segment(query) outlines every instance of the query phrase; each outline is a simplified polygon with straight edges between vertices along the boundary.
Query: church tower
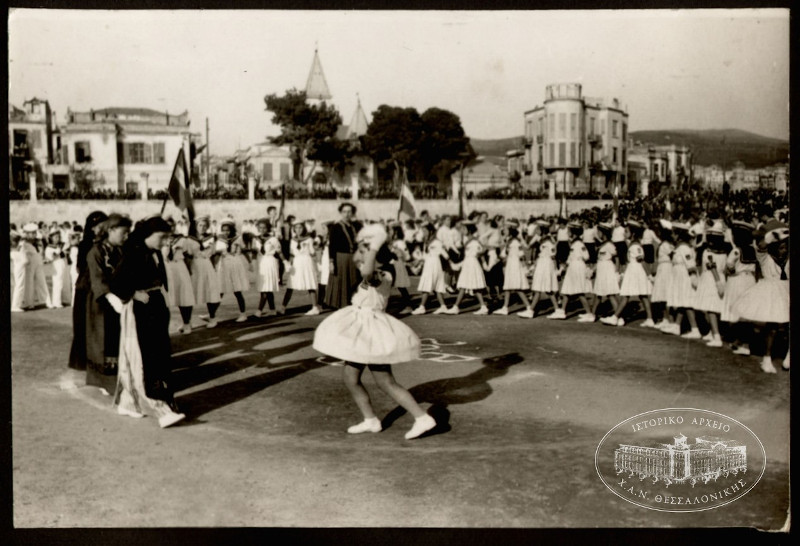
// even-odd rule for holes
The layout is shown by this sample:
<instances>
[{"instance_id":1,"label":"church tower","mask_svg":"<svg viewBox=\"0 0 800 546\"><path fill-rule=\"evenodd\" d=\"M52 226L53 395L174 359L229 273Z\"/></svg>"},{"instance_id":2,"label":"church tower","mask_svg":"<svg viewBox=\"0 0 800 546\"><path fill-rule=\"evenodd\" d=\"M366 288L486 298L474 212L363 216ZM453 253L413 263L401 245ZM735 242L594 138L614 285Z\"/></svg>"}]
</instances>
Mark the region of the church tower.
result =
<instances>
[{"instance_id":1,"label":"church tower","mask_svg":"<svg viewBox=\"0 0 800 546\"><path fill-rule=\"evenodd\" d=\"M332 98L320 61L316 47L310 73L309 74L305 90L308 99L327 100Z\"/></svg>"}]
</instances>

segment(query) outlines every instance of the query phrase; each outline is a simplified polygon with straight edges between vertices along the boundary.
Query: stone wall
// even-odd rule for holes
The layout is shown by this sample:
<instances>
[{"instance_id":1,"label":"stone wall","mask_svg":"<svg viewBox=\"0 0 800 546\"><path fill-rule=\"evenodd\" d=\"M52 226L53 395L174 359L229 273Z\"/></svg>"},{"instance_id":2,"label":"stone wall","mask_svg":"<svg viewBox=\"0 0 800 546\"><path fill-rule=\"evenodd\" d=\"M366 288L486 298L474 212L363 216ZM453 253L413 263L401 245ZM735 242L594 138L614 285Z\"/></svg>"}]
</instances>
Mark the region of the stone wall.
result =
<instances>
[{"instance_id":1,"label":"stone wall","mask_svg":"<svg viewBox=\"0 0 800 546\"><path fill-rule=\"evenodd\" d=\"M90 200L51 201L43 200L35 201L9 201L9 221L18 225L31 221L77 221L82 223L91 211L98 210L127 214L134 220L159 213L163 202L154 200L144 201ZM467 200L465 206L466 215L473 210L481 210L510 217L524 218L530 215L553 215L558 213L560 203L555 200ZM268 205L279 207L279 200L200 200L195 203L197 214L209 214L212 218L221 219L229 214L239 222L265 216ZM291 200L286 202L285 213L304 219L313 218L320 222L338 218L337 207L340 202L333 200ZM398 204L397 200L361 200L356 203L359 218L366 219L393 218L397 216ZM417 200L417 211L428 210L432 215L443 214L458 214L458 202L450 200ZM570 213L588 208L609 206L611 201L593 200L567 200L567 208ZM179 218L179 211L172 202L168 202L164 214Z\"/></svg>"}]
</instances>

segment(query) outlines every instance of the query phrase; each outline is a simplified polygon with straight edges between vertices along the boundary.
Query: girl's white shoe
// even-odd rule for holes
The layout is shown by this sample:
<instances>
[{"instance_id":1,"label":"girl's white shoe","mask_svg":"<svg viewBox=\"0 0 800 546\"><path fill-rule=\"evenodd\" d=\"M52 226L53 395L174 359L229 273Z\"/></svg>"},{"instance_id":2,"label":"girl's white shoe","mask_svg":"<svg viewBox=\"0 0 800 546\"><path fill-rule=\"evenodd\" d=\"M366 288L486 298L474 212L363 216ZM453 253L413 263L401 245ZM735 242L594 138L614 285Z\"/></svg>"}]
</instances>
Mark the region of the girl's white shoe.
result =
<instances>
[{"instance_id":1,"label":"girl's white shoe","mask_svg":"<svg viewBox=\"0 0 800 546\"><path fill-rule=\"evenodd\" d=\"M507 307L503 307L501 308L496 310L491 314L498 315L508 315L509 313L509 311Z\"/></svg>"},{"instance_id":2,"label":"girl's white shoe","mask_svg":"<svg viewBox=\"0 0 800 546\"><path fill-rule=\"evenodd\" d=\"M488 315L489 313L488 307L484 306L483 306L478 310L473 313L475 315Z\"/></svg>"},{"instance_id":3,"label":"girl's white shoe","mask_svg":"<svg viewBox=\"0 0 800 546\"><path fill-rule=\"evenodd\" d=\"M436 421L430 415L426 414L419 418L415 419L414 425L412 427L405 435L405 439L410 440L418 437L434 428L436 425Z\"/></svg>"},{"instance_id":4,"label":"girl's white shoe","mask_svg":"<svg viewBox=\"0 0 800 546\"><path fill-rule=\"evenodd\" d=\"M354 425L348 428L347 432L351 434L357 434L361 433L368 432L376 433L382 431L381 421L377 418L369 418L356 425Z\"/></svg>"},{"instance_id":5,"label":"girl's white shoe","mask_svg":"<svg viewBox=\"0 0 800 546\"><path fill-rule=\"evenodd\" d=\"M774 374L777 373L777 369L773 365L771 357L767 356L764 356L761 362L761 370L766 373L770 373Z\"/></svg>"},{"instance_id":6,"label":"girl's white shoe","mask_svg":"<svg viewBox=\"0 0 800 546\"><path fill-rule=\"evenodd\" d=\"M790 369L790 354L787 350L787 353L782 363L782 367L785 371Z\"/></svg>"},{"instance_id":7,"label":"girl's white shoe","mask_svg":"<svg viewBox=\"0 0 800 546\"><path fill-rule=\"evenodd\" d=\"M143 418L145 415L139 412L132 410L126 409L121 406L117 406L117 413L120 415L126 416L134 418Z\"/></svg>"}]
</instances>

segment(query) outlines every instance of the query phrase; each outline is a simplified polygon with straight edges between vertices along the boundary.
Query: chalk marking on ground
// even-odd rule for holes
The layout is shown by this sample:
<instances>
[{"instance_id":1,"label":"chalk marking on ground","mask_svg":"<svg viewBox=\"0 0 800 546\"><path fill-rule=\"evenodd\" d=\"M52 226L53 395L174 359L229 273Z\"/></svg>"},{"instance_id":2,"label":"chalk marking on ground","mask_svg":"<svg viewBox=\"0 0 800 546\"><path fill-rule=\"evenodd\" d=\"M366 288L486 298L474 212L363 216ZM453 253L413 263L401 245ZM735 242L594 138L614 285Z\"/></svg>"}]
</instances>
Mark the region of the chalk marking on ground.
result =
<instances>
[{"instance_id":1,"label":"chalk marking on ground","mask_svg":"<svg viewBox=\"0 0 800 546\"><path fill-rule=\"evenodd\" d=\"M536 349L541 351L544 352L552 354L559 354L558 351L549 350L539 346L536 346Z\"/></svg>"}]
</instances>

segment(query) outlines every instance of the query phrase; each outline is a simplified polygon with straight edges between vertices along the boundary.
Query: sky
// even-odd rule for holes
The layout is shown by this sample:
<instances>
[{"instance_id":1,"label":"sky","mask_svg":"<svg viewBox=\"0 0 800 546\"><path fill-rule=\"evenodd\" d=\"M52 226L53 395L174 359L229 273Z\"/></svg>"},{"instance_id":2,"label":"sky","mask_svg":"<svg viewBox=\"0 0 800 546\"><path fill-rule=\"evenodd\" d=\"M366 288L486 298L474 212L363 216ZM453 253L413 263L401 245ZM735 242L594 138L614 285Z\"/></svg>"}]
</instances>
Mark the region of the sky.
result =
<instances>
[{"instance_id":1,"label":"sky","mask_svg":"<svg viewBox=\"0 0 800 546\"><path fill-rule=\"evenodd\" d=\"M547 84L578 82L587 97L618 98L629 113L629 131L675 129L740 129L775 138L789 139L789 9L683 10L485 11L103 11L18 9L9 13L9 102L18 106L34 96L48 100L62 124L68 109L80 111L110 107L141 107L174 113L189 112L192 130L204 133L206 117L210 123L210 153L225 155L278 134L264 103L264 95L305 87L316 47L330 90L345 125L350 122L359 96L368 118L381 104L416 108L420 113L433 106L457 113L468 136L482 140L523 135L523 113L543 103Z\"/></svg>"}]
</instances>

